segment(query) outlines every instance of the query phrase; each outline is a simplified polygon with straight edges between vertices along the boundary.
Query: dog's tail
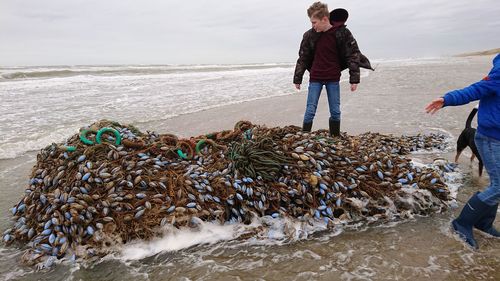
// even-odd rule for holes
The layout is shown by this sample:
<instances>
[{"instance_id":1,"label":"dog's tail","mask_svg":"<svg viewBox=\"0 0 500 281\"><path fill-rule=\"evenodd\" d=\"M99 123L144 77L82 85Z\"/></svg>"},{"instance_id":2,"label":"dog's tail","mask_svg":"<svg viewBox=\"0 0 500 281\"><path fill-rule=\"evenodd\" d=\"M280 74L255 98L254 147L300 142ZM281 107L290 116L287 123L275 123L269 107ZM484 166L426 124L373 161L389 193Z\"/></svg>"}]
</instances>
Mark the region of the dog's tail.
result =
<instances>
[{"instance_id":1,"label":"dog's tail","mask_svg":"<svg viewBox=\"0 0 500 281\"><path fill-rule=\"evenodd\" d=\"M476 106L475 108L473 108L469 115L467 119L465 128L471 128L471 125L472 121L476 114L478 110Z\"/></svg>"}]
</instances>

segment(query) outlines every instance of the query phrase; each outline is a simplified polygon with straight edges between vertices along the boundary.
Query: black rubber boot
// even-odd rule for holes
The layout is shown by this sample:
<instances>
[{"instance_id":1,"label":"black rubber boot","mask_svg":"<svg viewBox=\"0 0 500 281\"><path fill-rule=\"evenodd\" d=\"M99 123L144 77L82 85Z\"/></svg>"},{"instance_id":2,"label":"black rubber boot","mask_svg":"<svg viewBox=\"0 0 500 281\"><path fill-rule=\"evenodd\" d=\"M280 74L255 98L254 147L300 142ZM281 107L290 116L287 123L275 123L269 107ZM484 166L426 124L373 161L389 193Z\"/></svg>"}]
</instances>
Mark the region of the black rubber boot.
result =
<instances>
[{"instance_id":1,"label":"black rubber boot","mask_svg":"<svg viewBox=\"0 0 500 281\"><path fill-rule=\"evenodd\" d=\"M480 220L473 226L476 228L492 236L496 237L500 237L500 232L493 227L493 223L495 220L498 208L498 204L497 204L493 206L488 206L488 209L486 213L481 220Z\"/></svg>"},{"instance_id":2,"label":"black rubber boot","mask_svg":"<svg viewBox=\"0 0 500 281\"><path fill-rule=\"evenodd\" d=\"M329 128L330 136L335 137L341 136L340 135L340 121L332 120L330 117L329 122Z\"/></svg>"},{"instance_id":3,"label":"black rubber boot","mask_svg":"<svg viewBox=\"0 0 500 281\"><path fill-rule=\"evenodd\" d=\"M312 127L313 123L311 122L303 122L303 123L302 131L305 132L311 132Z\"/></svg>"},{"instance_id":4,"label":"black rubber boot","mask_svg":"<svg viewBox=\"0 0 500 281\"><path fill-rule=\"evenodd\" d=\"M475 249L479 248L477 243L473 235L473 229L474 225L480 221L485 215L489 210L489 206L483 202L479 199L476 192L469 200L465 205L462 210L458 218L452 221L452 226L456 233L468 244Z\"/></svg>"}]
</instances>

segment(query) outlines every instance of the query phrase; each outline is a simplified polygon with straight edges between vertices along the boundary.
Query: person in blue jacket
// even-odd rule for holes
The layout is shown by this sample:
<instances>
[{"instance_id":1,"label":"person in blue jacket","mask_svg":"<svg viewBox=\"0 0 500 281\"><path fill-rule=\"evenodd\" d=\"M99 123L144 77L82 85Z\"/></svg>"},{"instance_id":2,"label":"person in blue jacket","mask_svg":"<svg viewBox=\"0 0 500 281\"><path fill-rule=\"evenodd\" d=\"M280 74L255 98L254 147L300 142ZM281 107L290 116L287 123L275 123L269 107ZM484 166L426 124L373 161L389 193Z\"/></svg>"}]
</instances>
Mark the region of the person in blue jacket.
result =
<instances>
[{"instance_id":1,"label":"person in blue jacket","mask_svg":"<svg viewBox=\"0 0 500 281\"><path fill-rule=\"evenodd\" d=\"M474 140L487 171L490 179L490 184L484 191L474 194L463 208L459 217L452 221L452 226L456 233L472 247L478 250L478 245L473 235L473 227L496 237L500 237L500 232L495 229L493 225L497 212L498 206L500 199L500 53L493 60L493 67L486 78L463 89L451 91L442 97L434 100L426 106L426 112L433 114L444 106L456 106L466 104L472 101L479 100L478 119L478 126Z\"/></svg>"}]
</instances>

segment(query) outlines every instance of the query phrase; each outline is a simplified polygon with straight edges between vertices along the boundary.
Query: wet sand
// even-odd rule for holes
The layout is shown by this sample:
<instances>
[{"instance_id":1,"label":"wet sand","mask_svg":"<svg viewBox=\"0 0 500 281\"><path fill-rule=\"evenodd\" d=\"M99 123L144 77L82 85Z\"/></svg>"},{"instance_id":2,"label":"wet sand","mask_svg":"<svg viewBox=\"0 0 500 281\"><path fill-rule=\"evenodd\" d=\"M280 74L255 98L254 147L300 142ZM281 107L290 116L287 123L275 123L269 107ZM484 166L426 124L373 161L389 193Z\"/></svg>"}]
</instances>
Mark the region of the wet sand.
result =
<instances>
[{"instance_id":1,"label":"wet sand","mask_svg":"<svg viewBox=\"0 0 500 281\"><path fill-rule=\"evenodd\" d=\"M411 220L392 227L380 226L347 231L338 236L319 233L307 240L284 245L241 245L229 242L214 246L197 246L174 253L160 254L155 258L125 264L112 260L103 262L95 266L71 270L67 267L60 266L55 271L32 273L17 263L18 253L15 248L3 249L0 261L0 276L12 276L12 271L29 272L16 275L15 280L65 279L148 280L194 279L219 280L402 280L500 280L499 241L478 236L481 252L473 252L466 248L451 235L448 228L450 220L460 212L456 209L445 213ZM433 116L427 115L423 109L428 102L452 89L464 87L484 77L491 67L491 57L451 58L448 64L418 64L402 67L382 65L362 81L357 92L351 93L346 82L341 85L342 130L350 134L357 134L369 131L399 135L439 131L447 132L456 138L464 126L466 118L475 103L459 107L447 108ZM258 100L182 115L163 121L133 124L143 130L152 130L162 133L175 133L183 138L232 128L238 120L248 120L256 124L271 126L301 125L306 99L306 83L302 90L292 95ZM1 228L5 229L10 225L8 208L21 197L30 171L36 157L34 152L15 159L0 160L2 189L5 195L0 198ZM460 208L470 195L487 184L487 176L477 178L476 164L470 165L466 152L458 163L465 175L464 187L459 192L458 203ZM313 129L328 129L328 112L326 96L322 94ZM415 156L432 160L435 156L452 160L455 152L453 148L449 151L433 155ZM498 218L495 225L500 227Z\"/></svg>"},{"instance_id":2,"label":"wet sand","mask_svg":"<svg viewBox=\"0 0 500 281\"><path fill-rule=\"evenodd\" d=\"M463 58L459 63L450 63L449 67L438 64L415 65L407 67L404 72L396 72L396 67L381 65L367 77L363 78L356 92L351 92L348 83L341 83L341 103L342 121L341 130L350 134L357 134L370 131L374 132L398 134L407 134L423 132L433 128L443 128L455 135L459 134L465 123L466 118L475 104L447 108L433 116L426 114L424 108L433 99L443 95L448 91L466 86L483 78L491 67L491 56ZM307 96L307 81L305 80L300 91L294 90L295 94L251 101L211 109L179 116L163 121L135 124L141 128L161 132L170 132L185 137L229 129L239 120L247 120L257 124L272 126L296 125L301 127ZM328 128L329 115L325 90L323 90L314 122L313 130ZM439 76L430 75L439 68ZM294 88L291 82L289 88Z\"/></svg>"}]
</instances>

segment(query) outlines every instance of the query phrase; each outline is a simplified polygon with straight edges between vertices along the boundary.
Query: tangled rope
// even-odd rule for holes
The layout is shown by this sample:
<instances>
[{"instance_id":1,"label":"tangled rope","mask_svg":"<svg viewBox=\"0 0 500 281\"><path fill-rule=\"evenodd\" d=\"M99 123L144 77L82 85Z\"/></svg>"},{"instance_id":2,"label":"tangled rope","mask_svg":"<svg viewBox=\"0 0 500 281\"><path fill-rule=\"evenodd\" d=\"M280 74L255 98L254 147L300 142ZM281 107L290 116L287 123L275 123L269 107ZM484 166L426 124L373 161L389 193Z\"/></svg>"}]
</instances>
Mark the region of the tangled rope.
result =
<instances>
[{"instance_id":1,"label":"tangled rope","mask_svg":"<svg viewBox=\"0 0 500 281\"><path fill-rule=\"evenodd\" d=\"M278 175L284 165L290 165L291 159L273 150L273 140L267 137L255 142L254 141L246 140L242 142L233 142L229 150L229 158L233 163L233 170L237 171L241 174L245 176L254 178L258 176L262 177L265 180L272 180Z\"/></svg>"}]
</instances>

